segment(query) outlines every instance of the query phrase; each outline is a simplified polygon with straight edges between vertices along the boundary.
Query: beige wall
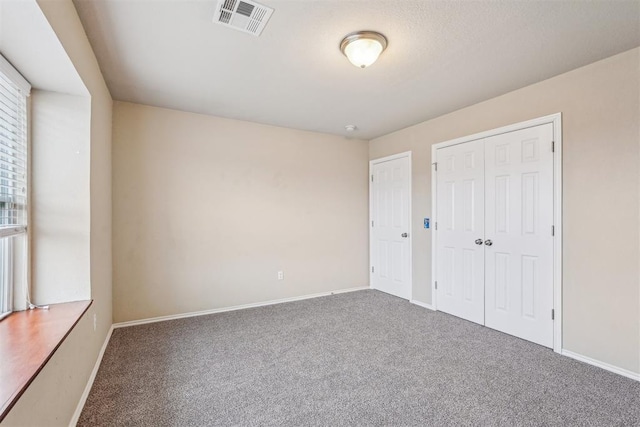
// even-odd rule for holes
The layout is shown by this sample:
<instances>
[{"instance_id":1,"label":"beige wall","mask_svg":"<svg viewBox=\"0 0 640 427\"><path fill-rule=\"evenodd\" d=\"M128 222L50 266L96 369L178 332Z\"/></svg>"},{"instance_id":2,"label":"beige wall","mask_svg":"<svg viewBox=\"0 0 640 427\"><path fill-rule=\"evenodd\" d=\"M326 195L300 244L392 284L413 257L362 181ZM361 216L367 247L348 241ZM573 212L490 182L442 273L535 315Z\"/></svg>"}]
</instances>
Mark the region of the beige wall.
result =
<instances>
[{"instance_id":1,"label":"beige wall","mask_svg":"<svg viewBox=\"0 0 640 427\"><path fill-rule=\"evenodd\" d=\"M413 251L414 298L425 303L431 303L431 231L422 228L422 217L431 217L431 144L558 112L563 113L563 223L564 227L563 276L563 336L565 349L635 372L640 372L639 216L640 63L639 48L490 100L373 140L370 144L370 159L410 150L413 154L413 226L414 230Z\"/></svg>"},{"instance_id":2,"label":"beige wall","mask_svg":"<svg viewBox=\"0 0 640 427\"><path fill-rule=\"evenodd\" d=\"M3 426L65 426L69 424L112 322L111 275L111 127L112 101L92 51L74 7L70 0L39 0L38 4L51 26L90 94L91 110L90 134L85 135L86 146L90 148L90 155L83 159L90 164L90 175L89 192L83 196L83 201L90 207L90 243L86 250L90 251L89 262L91 295L94 303L53 357L9 413L3 422ZM93 316L97 317L97 330L93 329ZM47 68L42 68L41 72L46 72Z\"/></svg>"},{"instance_id":3,"label":"beige wall","mask_svg":"<svg viewBox=\"0 0 640 427\"><path fill-rule=\"evenodd\" d=\"M90 98L33 89L31 97L31 162L32 166L31 181L31 204L30 217L32 270L31 279L31 295L35 304L49 304L90 299L90 200L89 196L90 150Z\"/></svg>"},{"instance_id":4,"label":"beige wall","mask_svg":"<svg viewBox=\"0 0 640 427\"><path fill-rule=\"evenodd\" d=\"M116 322L219 308L356 287L368 286L368 145L366 141L282 128L126 103L116 102L114 108L113 175L114 273L114 318ZM277 270L284 270L284 280L277 281Z\"/></svg>"}]
</instances>

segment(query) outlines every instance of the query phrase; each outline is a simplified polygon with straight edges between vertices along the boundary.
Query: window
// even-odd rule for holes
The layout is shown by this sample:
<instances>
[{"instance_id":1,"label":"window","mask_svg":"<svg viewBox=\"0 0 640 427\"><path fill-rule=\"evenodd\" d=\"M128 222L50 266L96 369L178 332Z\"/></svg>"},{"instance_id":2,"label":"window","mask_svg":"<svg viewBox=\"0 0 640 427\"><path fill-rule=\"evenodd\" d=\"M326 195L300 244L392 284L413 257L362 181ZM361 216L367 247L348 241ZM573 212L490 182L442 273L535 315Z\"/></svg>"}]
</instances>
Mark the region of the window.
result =
<instances>
[{"instance_id":1,"label":"window","mask_svg":"<svg viewBox=\"0 0 640 427\"><path fill-rule=\"evenodd\" d=\"M30 84L0 55L0 319L6 317L13 309L14 291L18 282L22 282L25 276L27 259L26 252L27 243L26 238L28 219L28 203L27 184L28 175L27 110L27 98L30 92Z\"/></svg>"}]
</instances>

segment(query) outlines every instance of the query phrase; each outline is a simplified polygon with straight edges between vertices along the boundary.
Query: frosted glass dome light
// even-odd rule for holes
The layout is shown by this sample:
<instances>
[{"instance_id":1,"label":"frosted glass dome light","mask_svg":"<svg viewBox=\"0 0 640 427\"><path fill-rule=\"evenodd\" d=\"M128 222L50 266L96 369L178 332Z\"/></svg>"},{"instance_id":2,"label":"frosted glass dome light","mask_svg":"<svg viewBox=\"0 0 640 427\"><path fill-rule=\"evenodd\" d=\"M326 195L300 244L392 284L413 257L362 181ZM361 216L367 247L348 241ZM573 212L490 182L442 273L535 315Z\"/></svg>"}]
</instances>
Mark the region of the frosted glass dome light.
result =
<instances>
[{"instance_id":1,"label":"frosted glass dome light","mask_svg":"<svg viewBox=\"0 0 640 427\"><path fill-rule=\"evenodd\" d=\"M345 36L340 45L340 49L352 64L360 68L366 68L375 62L387 46L387 40L382 34L371 31L358 31Z\"/></svg>"}]
</instances>

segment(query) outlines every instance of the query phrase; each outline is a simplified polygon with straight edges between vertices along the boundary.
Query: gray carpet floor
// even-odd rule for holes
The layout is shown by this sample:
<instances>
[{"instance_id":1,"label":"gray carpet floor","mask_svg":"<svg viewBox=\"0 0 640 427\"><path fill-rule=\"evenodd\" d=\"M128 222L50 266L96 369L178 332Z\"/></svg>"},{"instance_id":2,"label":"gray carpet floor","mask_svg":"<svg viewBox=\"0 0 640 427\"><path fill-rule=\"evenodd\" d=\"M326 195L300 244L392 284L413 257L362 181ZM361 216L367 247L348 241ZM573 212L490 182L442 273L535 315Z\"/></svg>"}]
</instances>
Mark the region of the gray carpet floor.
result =
<instances>
[{"instance_id":1,"label":"gray carpet floor","mask_svg":"<svg viewBox=\"0 0 640 427\"><path fill-rule=\"evenodd\" d=\"M368 290L277 305L118 329L114 331L78 425L82 426L340 426L344 425L389 426L445 425L520 426L574 425L585 426L640 426L640 383L559 355L551 350L442 313L430 311L377 291Z\"/></svg>"}]
</instances>

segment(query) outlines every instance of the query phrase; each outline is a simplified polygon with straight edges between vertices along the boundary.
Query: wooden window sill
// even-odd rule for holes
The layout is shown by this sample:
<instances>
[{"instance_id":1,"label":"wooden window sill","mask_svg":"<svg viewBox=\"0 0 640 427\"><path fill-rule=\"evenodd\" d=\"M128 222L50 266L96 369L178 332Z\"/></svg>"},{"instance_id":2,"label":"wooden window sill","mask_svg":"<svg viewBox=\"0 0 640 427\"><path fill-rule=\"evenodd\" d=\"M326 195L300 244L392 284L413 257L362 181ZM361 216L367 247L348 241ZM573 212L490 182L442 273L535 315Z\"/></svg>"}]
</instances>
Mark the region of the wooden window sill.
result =
<instances>
[{"instance_id":1,"label":"wooden window sill","mask_svg":"<svg viewBox=\"0 0 640 427\"><path fill-rule=\"evenodd\" d=\"M18 312L13 313L0 322L0 423L37 375L43 368L84 314L92 303L92 300L67 303L54 304L47 310L37 309Z\"/></svg>"}]
</instances>

